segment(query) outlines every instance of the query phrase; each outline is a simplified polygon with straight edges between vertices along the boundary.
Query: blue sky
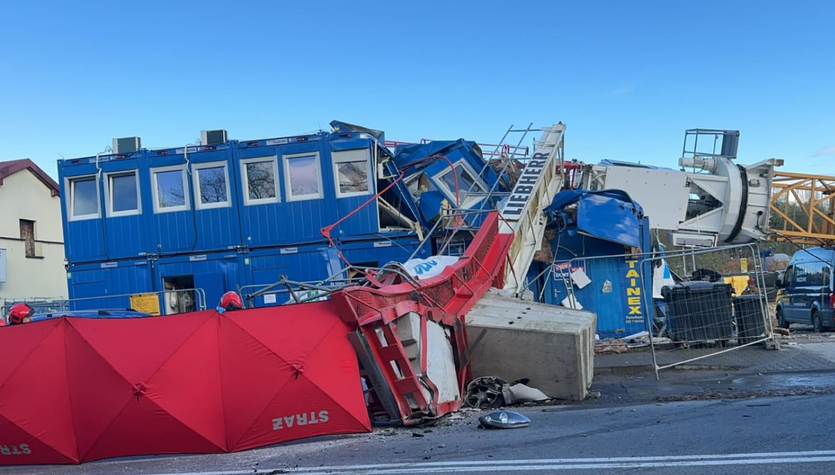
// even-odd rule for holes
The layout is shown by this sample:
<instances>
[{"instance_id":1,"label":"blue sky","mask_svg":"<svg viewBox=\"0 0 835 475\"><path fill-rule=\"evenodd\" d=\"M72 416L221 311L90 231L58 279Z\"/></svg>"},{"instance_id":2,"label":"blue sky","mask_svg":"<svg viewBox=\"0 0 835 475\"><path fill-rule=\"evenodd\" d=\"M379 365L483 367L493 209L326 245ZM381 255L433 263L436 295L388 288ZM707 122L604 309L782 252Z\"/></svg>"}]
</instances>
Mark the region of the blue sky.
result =
<instances>
[{"instance_id":1,"label":"blue sky","mask_svg":"<svg viewBox=\"0 0 835 475\"><path fill-rule=\"evenodd\" d=\"M236 139L265 138L327 129L332 118L385 130L388 139L405 141L462 137L483 142L497 142L509 125L567 123L566 156L592 163L607 158L676 167L687 127L741 129L739 161L749 164L772 156L786 159L785 171L835 174L835 1L598 1L346 2L84 1L74 2L11 2L4 5L0 26L0 160L30 157L55 177L57 159L92 155L109 145L113 137L139 135L147 148L193 143L202 129L225 128Z\"/></svg>"}]
</instances>

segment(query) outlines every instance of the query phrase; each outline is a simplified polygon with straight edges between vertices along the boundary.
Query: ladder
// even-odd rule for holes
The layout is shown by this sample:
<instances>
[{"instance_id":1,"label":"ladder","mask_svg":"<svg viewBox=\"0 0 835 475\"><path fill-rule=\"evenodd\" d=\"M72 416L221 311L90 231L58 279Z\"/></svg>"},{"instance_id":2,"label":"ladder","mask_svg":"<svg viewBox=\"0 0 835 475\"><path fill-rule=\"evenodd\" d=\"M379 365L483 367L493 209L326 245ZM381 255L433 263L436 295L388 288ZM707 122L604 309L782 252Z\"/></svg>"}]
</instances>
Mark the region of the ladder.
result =
<instances>
[{"instance_id":1,"label":"ladder","mask_svg":"<svg viewBox=\"0 0 835 475\"><path fill-rule=\"evenodd\" d=\"M488 169L492 169L497 178L489 189L482 191L475 190L476 182L474 181L466 191L464 196L471 197L481 197L490 202L497 202L497 207L501 207L504 200L510 196L511 192L498 190L501 183L513 183L512 172L516 172L519 165L525 165L531 159L529 146L523 145L529 134L541 132L545 129L534 127L531 122L524 128L516 129L514 125L509 126L498 144L486 144L478 143L486 164L478 173L478 177L483 181L487 181ZM463 231L476 232L479 228L481 211L477 211L475 216L461 209L449 212L453 215L458 216L458 220L448 220L452 225L447 224L443 227L448 231L458 232ZM518 135L518 140L515 145L510 141ZM466 224L472 219L474 223ZM425 139L420 143L424 143Z\"/></svg>"}]
</instances>

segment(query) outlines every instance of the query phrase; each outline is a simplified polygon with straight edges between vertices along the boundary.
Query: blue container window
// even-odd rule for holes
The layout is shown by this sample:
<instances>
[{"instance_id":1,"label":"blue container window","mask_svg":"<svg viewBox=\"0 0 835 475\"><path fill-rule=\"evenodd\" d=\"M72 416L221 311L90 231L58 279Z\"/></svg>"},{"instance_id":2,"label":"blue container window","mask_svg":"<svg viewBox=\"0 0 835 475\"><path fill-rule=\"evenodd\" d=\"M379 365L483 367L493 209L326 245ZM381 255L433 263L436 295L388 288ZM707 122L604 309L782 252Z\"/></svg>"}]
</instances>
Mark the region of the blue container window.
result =
<instances>
[{"instance_id":1,"label":"blue container window","mask_svg":"<svg viewBox=\"0 0 835 475\"><path fill-rule=\"evenodd\" d=\"M242 160L242 177L244 192L245 204L250 205L268 203L274 203L279 201L277 158L273 157L261 157Z\"/></svg>"},{"instance_id":2,"label":"blue container window","mask_svg":"<svg viewBox=\"0 0 835 475\"><path fill-rule=\"evenodd\" d=\"M196 197L197 208L202 209L222 207L226 207L231 205L228 192L229 186L229 182L226 165L222 163L214 162L193 165L193 176L195 181L194 186Z\"/></svg>"},{"instance_id":3,"label":"blue container window","mask_svg":"<svg viewBox=\"0 0 835 475\"><path fill-rule=\"evenodd\" d=\"M447 195L455 201L456 195L455 191L457 187L457 206L461 208L469 208L479 201L483 199L483 195L469 195L469 193L483 193L487 191L482 179L476 178L476 174L469 165L462 160L453 164L452 170L448 167L443 171L434 177L444 190Z\"/></svg>"},{"instance_id":4,"label":"blue container window","mask_svg":"<svg viewBox=\"0 0 835 475\"><path fill-rule=\"evenodd\" d=\"M95 176L89 176L87 177L70 179L70 194L71 194L69 215L71 220L93 219L99 217L99 207L97 181Z\"/></svg>"},{"instance_id":5,"label":"blue container window","mask_svg":"<svg viewBox=\"0 0 835 475\"><path fill-rule=\"evenodd\" d=\"M322 198L322 176L319 164L319 158L318 154L285 155L285 173L287 184L288 195L287 200L292 201Z\"/></svg>"},{"instance_id":6,"label":"blue container window","mask_svg":"<svg viewBox=\"0 0 835 475\"><path fill-rule=\"evenodd\" d=\"M163 212L182 211L188 209L185 190L186 190L184 170L184 166L175 166L173 167L163 167L152 170L154 197L154 206L157 213Z\"/></svg>"},{"instance_id":7,"label":"blue container window","mask_svg":"<svg viewBox=\"0 0 835 475\"><path fill-rule=\"evenodd\" d=\"M114 217L140 214L138 191L138 179L136 171L127 173L109 174L107 182L108 198L108 210L109 216Z\"/></svg>"},{"instance_id":8,"label":"blue container window","mask_svg":"<svg viewBox=\"0 0 835 475\"><path fill-rule=\"evenodd\" d=\"M359 150L336 151L332 152L332 160L334 164L334 173L337 178L336 189L337 197L348 197L352 196L365 195L370 192L369 174L370 166L370 151L367 149L357 149Z\"/></svg>"}]
</instances>

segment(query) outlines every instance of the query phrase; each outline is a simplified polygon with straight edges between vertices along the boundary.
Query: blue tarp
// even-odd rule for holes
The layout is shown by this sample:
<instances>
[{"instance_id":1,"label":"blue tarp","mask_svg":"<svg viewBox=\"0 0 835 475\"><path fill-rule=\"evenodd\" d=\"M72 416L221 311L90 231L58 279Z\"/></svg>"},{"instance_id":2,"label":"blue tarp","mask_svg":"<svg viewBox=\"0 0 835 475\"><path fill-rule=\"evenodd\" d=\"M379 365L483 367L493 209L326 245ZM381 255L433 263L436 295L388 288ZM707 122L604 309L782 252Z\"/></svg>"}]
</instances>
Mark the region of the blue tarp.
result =
<instances>
[{"instance_id":1,"label":"blue tarp","mask_svg":"<svg viewBox=\"0 0 835 475\"><path fill-rule=\"evenodd\" d=\"M640 205L632 200L626 192L619 190L602 190L598 191L580 190L568 190L558 193L552 202L544 211L553 219L554 215L561 212L566 207L577 202L577 230L601 239L637 248L641 248L640 233L640 220L643 216L643 211Z\"/></svg>"},{"instance_id":2,"label":"blue tarp","mask_svg":"<svg viewBox=\"0 0 835 475\"><path fill-rule=\"evenodd\" d=\"M459 139L454 141L433 141L425 144L405 145L398 146L395 151L395 155L394 162L401 171L407 168L408 165L424 158L436 155L448 155L450 151L461 148L469 152L477 146L475 142Z\"/></svg>"}]
</instances>

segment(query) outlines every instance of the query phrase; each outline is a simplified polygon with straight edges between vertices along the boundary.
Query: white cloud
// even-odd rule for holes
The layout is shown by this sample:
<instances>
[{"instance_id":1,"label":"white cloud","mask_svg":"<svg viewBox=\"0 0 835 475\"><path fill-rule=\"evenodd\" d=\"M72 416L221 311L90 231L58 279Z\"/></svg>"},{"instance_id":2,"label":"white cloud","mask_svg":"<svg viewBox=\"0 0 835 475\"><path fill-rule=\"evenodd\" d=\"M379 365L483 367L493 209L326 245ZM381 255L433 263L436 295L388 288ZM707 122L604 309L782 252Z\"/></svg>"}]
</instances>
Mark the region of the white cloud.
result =
<instances>
[{"instance_id":1,"label":"white cloud","mask_svg":"<svg viewBox=\"0 0 835 475\"><path fill-rule=\"evenodd\" d=\"M835 154L835 146L831 146L820 150L814 154L814 156L818 156L829 155Z\"/></svg>"},{"instance_id":2,"label":"white cloud","mask_svg":"<svg viewBox=\"0 0 835 475\"><path fill-rule=\"evenodd\" d=\"M615 95L625 95L631 93L635 91L636 87L634 84L625 84L618 87L611 92Z\"/></svg>"}]
</instances>

